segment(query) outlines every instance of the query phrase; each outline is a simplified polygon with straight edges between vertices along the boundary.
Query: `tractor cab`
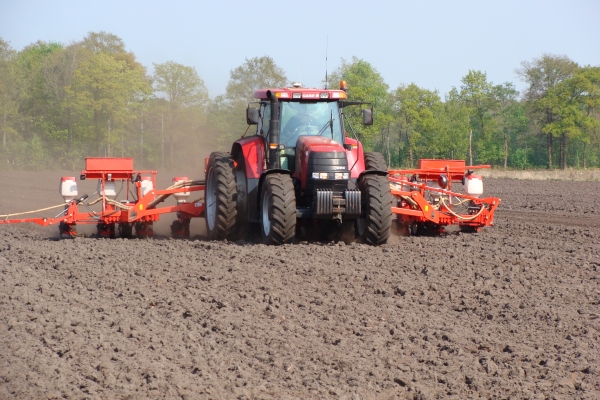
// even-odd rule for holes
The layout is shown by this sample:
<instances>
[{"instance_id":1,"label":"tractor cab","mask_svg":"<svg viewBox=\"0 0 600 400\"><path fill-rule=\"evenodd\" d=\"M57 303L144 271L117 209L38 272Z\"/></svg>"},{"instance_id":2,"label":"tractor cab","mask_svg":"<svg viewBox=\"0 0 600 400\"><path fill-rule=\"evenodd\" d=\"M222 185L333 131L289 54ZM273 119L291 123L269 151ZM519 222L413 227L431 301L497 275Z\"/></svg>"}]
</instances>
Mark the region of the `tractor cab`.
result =
<instances>
[{"instance_id":1,"label":"tractor cab","mask_svg":"<svg viewBox=\"0 0 600 400\"><path fill-rule=\"evenodd\" d=\"M257 108L248 108L247 113L248 124L257 124L256 134L264 138L265 147L269 146L276 147L279 154L279 167L294 172L295 168L295 157L298 145L298 139L305 136L319 136L330 140L341 145L345 144L344 129L342 118L342 109L340 101L346 98L346 93L342 90L331 90L309 89L302 88L298 83L291 88L269 90L265 89L256 91L255 96L259 101ZM272 102L270 97L273 93L278 101L279 138L271 134ZM267 153L270 148L264 148Z\"/></svg>"}]
</instances>

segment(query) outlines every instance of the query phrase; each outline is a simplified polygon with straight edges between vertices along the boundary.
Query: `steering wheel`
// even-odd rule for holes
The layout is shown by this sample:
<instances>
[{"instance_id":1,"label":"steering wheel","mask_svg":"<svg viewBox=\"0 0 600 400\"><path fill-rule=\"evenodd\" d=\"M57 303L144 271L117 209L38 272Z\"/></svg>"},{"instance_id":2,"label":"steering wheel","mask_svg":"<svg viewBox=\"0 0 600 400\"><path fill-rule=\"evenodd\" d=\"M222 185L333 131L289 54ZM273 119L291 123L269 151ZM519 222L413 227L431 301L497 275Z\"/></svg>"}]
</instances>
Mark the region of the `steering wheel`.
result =
<instances>
[{"instance_id":1,"label":"steering wheel","mask_svg":"<svg viewBox=\"0 0 600 400\"><path fill-rule=\"evenodd\" d=\"M299 137L303 132L306 135L314 135L317 131L317 127L309 123L306 123L295 128L293 131L289 130L282 131L281 136L281 143L287 143L291 139Z\"/></svg>"},{"instance_id":2,"label":"steering wheel","mask_svg":"<svg viewBox=\"0 0 600 400\"><path fill-rule=\"evenodd\" d=\"M309 123L297 127L293 132L292 135L294 136L298 135L299 137L300 132L304 131L309 134L309 130L312 130L317 127L314 127Z\"/></svg>"}]
</instances>

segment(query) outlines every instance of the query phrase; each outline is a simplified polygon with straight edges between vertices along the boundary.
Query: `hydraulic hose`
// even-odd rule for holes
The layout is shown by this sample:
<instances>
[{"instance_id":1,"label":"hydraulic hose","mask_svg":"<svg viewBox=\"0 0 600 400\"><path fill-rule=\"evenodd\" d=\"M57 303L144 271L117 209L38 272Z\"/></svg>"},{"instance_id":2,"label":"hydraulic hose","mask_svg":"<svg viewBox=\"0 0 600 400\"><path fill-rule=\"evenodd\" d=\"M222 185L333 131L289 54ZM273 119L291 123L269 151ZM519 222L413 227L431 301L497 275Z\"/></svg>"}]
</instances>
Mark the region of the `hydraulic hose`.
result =
<instances>
[{"instance_id":1,"label":"hydraulic hose","mask_svg":"<svg viewBox=\"0 0 600 400\"><path fill-rule=\"evenodd\" d=\"M185 181L180 181L169 187L165 190L175 189L188 186L205 185L205 180L187 180ZM155 207L172 195L170 194L165 194L157 197L156 199L149 203L147 208L150 209Z\"/></svg>"},{"instance_id":2,"label":"hydraulic hose","mask_svg":"<svg viewBox=\"0 0 600 400\"><path fill-rule=\"evenodd\" d=\"M21 215L30 214L44 211L61 207L64 207L68 204L64 203L58 205L40 209L36 210L18 213L16 213L0 215L0 218L4 218L7 219L12 216L16 216Z\"/></svg>"},{"instance_id":3,"label":"hydraulic hose","mask_svg":"<svg viewBox=\"0 0 600 400\"><path fill-rule=\"evenodd\" d=\"M441 198L441 203L445 205L447 209L448 213L458 218L459 219L467 221L473 220L477 218L483 212L484 208L482 205L480 209L476 214L468 217L465 217L452 211L448 206L444 200L445 199Z\"/></svg>"}]
</instances>

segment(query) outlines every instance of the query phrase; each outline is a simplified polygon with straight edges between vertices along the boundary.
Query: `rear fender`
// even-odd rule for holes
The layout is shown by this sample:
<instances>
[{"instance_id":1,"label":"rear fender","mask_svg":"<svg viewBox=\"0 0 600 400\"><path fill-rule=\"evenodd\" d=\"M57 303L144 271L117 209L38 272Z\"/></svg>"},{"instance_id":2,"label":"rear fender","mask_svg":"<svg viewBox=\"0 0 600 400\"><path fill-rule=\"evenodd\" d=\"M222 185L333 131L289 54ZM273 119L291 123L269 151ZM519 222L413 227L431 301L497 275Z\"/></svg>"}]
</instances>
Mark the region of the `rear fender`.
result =
<instances>
[{"instance_id":1,"label":"rear fender","mask_svg":"<svg viewBox=\"0 0 600 400\"><path fill-rule=\"evenodd\" d=\"M251 179L258 179L261 175L263 171L265 163L265 149L263 136L253 136L252 137L244 138L237 140L232 147L231 154L234 160L238 162L240 154L243 154L244 167L246 178Z\"/></svg>"},{"instance_id":2,"label":"rear fender","mask_svg":"<svg viewBox=\"0 0 600 400\"><path fill-rule=\"evenodd\" d=\"M238 218L241 225L245 225L249 221L253 221L257 218L256 213L256 197L257 199L256 187L264 166L264 141L262 137L258 136L243 138L237 141L232 145L231 154L236 166L235 171L237 190L237 206Z\"/></svg>"},{"instance_id":3,"label":"rear fender","mask_svg":"<svg viewBox=\"0 0 600 400\"><path fill-rule=\"evenodd\" d=\"M363 176L370 175L375 175L387 177L388 176L388 172L387 171L371 170L366 170L362 172L359 175L358 179L360 180Z\"/></svg>"},{"instance_id":4,"label":"rear fender","mask_svg":"<svg viewBox=\"0 0 600 400\"><path fill-rule=\"evenodd\" d=\"M365 170L364 153L362 144L358 140L347 137L345 139L345 149L347 156L348 162L348 166L350 173L350 177L354 179L358 179L360 174Z\"/></svg>"}]
</instances>

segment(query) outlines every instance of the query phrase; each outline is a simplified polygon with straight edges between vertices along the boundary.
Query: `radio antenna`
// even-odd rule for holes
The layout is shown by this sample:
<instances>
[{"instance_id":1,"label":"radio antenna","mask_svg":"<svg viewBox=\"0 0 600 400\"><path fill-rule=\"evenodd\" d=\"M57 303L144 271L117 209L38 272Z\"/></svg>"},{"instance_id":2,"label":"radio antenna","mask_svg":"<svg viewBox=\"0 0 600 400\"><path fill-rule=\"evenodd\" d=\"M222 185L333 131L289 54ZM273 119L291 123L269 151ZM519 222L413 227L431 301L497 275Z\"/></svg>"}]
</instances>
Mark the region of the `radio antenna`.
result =
<instances>
[{"instance_id":1,"label":"radio antenna","mask_svg":"<svg viewBox=\"0 0 600 400\"><path fill-rule=\"evenodd\" d=\"M328 68L327 70L328 64L327 66L328 60L328 56L327 58L328 52L328 37L327 35L326 48L326 69L325 84L325 88L327 91L328 87Z\"/></svg>"}]
</instances>

